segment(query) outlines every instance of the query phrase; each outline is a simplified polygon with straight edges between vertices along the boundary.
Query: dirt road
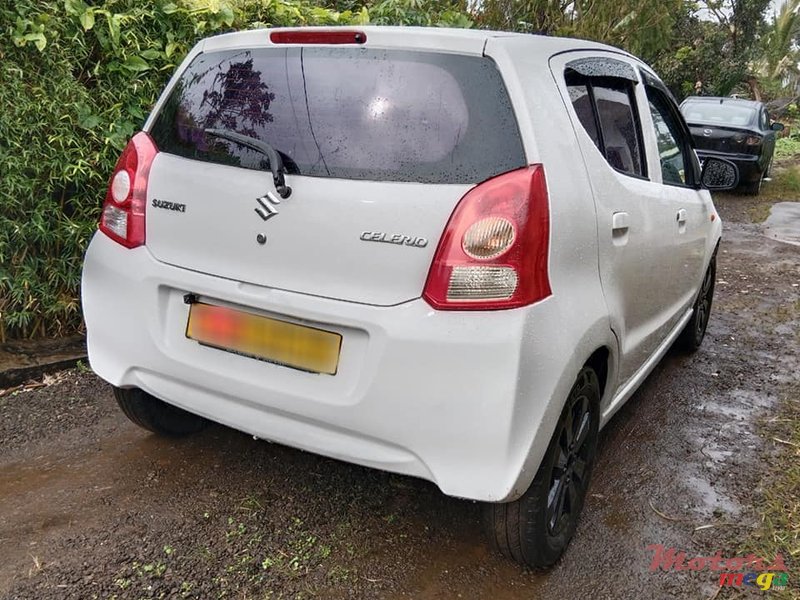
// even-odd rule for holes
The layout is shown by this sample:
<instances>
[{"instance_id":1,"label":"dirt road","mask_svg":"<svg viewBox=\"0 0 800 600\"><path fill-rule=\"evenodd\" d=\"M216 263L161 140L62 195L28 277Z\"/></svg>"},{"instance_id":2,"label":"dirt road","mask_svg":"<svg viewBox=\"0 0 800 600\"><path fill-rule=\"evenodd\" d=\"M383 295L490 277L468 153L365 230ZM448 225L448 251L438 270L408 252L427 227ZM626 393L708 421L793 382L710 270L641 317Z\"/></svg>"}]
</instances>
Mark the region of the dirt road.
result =
<instances>
[{"instance_id":1,"label":"dirt road","mask_svg":"<svg viewBox=\"0 0 800 600\"><path fill-rule=\"evenodd\" d=\"M218 426L181 441L162 440L137 429L119 413L105 385L88 372L67 371L44 387L0 398L0 598L295 598L575 598L711 598L717 591L716 576L709 572L649 572L651 544L661 544L697 555L734 554L755 530L754 502L764 484L762 477L776 442L758 435L757 419L775 413L779 398L800 378L800 248L763 237L757 225L727 221L719 259L717 294L708 336L701 351L693 357L670 354L601 435L599 460L578 534L564 559L549 574L530 573L489 553L482 540L478 505L444 497L429 483L360 468L263 442ZM720 202L723 218L740 216L735 207Z\"/></svg>"}]
</instances>

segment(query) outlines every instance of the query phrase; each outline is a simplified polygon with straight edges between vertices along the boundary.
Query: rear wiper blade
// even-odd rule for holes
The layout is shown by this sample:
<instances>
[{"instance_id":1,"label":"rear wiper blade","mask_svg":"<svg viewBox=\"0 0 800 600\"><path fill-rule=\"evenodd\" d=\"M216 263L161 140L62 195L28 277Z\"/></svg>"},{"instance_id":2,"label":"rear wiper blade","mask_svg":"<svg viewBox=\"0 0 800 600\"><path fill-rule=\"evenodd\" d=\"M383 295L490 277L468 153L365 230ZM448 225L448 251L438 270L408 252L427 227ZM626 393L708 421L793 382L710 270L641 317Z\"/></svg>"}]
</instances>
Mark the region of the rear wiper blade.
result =
<instances>
[{"instance_id":1,"label":"rear wiper blade","mask_svg":"<svg viewBox=\"0 0 800 600\"><path fill-rule=\"evenodd\" d=\"M232 131L221 129L208 128L204 130L206 134L224 139L252 149L262 154L268 158L270 169L273 176L273 180L277 193L284 199L289 197L291 193L291 188L286 185L284 175L286 170L280 155L273 146L261 140Z\"/></svg>"}]
</instances>

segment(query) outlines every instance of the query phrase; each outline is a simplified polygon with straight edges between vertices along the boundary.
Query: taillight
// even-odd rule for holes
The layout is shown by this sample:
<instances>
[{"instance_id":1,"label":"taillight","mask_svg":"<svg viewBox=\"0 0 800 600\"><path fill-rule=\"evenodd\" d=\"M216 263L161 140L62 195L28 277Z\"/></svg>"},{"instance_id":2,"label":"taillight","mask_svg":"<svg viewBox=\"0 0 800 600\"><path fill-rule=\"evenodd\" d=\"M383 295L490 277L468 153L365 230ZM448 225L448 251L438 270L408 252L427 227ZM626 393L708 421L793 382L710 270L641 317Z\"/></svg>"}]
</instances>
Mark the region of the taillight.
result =
<instances>
[{"instance_id":1,"label":"taillight","mask_svg":"<svg viewBox=\"0 0 800 600\"><path fill-rule=\"evenodd\" d=\"M459 202L446 227L436 252L425 286L423 297L432 307L442 310L494 310L521 307L548 297L551 293L548 271L549 225L549 201L543 165L534 165L495 177L471 189Z\"/></svg>"},{"instance_id":2,"label":"taillight","mask_svg":"<svg viewBox=\"0 0 800 600\"><path fill-rule=\"evenodd\" d=\"M364 44L367 39L365 32L339 29L333 30L319 30L311 29L307 30L273 31L270 35L270 41L275 44L326 44L330 45L347 44Z\"/></svg>"},{"instance_id":3,"label":"taillight","mask_svg":"<svg viewBox=\"0 0 800 600\"><path fill-rule=\"evenodd\" d=\"M139 132L129 142L123 151L112 174L103 206L99 225L99 229L115 241L129 248L134 248L145 244L145 219L147 184L151 165L158 150L151 137L146 132Z\"/></svg>"}]
</instances>

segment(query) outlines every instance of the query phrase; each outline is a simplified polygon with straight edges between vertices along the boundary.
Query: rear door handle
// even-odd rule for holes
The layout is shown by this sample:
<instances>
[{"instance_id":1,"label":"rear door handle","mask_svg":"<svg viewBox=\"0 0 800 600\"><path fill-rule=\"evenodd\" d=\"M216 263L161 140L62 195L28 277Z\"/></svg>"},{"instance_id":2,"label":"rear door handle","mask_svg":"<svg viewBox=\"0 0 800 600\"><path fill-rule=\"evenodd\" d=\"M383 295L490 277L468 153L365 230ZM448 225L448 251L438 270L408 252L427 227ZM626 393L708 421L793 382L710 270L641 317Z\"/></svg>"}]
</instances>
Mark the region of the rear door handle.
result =
<instances>
[{"instance_id":1,"label":"rear door handle","mask_svg":"<svg viewBox=\"0 0 800 600\"><path fill-rule=\"evenodd\" d=\"M685 209L681 209L677 212L677 216L676 219L679 225L680 224L685 224L687 219L687 212Z\"/></svg>"},{"instance_id":2,"label":"rear door handle","mask_svg":"<svg viewBox=\"0 0 800 600\"><path fill-rule=\"evenodd\" d=\"M616 212L612 214L612 243L616 246L624 246L627 244L629 236L629 214L626 212Z\"/></svg>"},{"instance_id":3,"label":"rear door handle","mask_svg":"<svg viewBox=\"0 0 800 600\"><path fill-rule=\"evenodd\" d=\"M612 216L612 231L621 233L629 229L629 214L626 212L615 212Z\"/></svg>"}]
</instances>

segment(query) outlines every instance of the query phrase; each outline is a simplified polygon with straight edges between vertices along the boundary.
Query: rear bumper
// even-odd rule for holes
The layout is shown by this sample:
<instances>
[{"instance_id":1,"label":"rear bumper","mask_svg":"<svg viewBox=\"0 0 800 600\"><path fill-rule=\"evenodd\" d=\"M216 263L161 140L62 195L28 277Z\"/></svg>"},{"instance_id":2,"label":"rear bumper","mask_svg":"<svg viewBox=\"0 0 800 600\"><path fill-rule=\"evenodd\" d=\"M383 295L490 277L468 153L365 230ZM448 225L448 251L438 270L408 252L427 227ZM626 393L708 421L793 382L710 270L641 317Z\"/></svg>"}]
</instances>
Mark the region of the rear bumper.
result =
<instances>
[{"instance_id":1,"label":"rear bumper","mask_svg":"<svg viewBox=\"0 0 800 600\"><path fill-rule=\"evenodd\" d=\"M698 150L697 155L702 162L705 158L712 157L727 160L733 162L737 167L739 171L739 179L740 183L746 183L757 182L761 177L767 165L762 164L760 155L733 154L704 150Z\"/></svg>"},{"instance_id":2,"label":"rear bumper","mask_svg":"<svg viewBox=\"0 0 800 600\"><path fill-rule=\"evenodd\" d=\"M512 499L524 492L534 475L530 456L541 456L549 440L549 426L541 426L555 389L565 384L547 348L540 358L525 351L527 313L549 302L524 309L488 312L439 312L419 299L391 307L375 307L276 290L210 276L158 263L144 246L130 251L97 233L87 252L83 273L82 292L90 366L100 377L118 387L137 387L182 408L253 435L342 460L432 480L447 494L478 500L499 501ZM184 337L189 307L182 300L187 291L196 294L204 301L228 304L273 317L309 324L343 334L342 352L337 376L315 375L206 347ZM558 332L558 324L545 315L542 328Z\"/></svg>"}]
</instances>

